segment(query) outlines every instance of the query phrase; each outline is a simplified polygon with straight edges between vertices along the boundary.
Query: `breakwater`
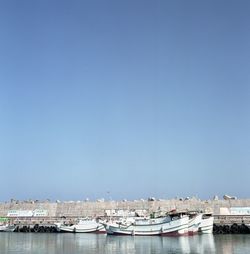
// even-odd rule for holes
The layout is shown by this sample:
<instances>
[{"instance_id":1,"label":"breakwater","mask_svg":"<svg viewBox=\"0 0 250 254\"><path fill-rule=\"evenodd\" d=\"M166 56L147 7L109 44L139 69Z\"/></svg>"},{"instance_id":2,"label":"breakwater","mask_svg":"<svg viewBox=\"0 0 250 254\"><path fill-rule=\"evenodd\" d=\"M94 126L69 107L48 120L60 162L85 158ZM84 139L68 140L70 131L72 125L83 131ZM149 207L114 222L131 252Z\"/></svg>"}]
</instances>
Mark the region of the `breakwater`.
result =
<instances>
[{"instance_id":1,"label":"breakwater","mask_svg":"<svg viewBox=\"0 0 250 254\"><path fill-rule=\"evenodd\" d=\"M183 200L171 199L169 200L163 200L147 201L143 200L133 201L106 201L102 202L68 201L63 202L33 201L17 201L0 203L0 216L4 217L7 215L9 210L28 210L43 209L48 212L47 216L50 217L74 217L97 216L105 216L105 212L108 210L145 210L149 214L153 212L160 211L169 211L174 209L181 210L200 210L204 211L207 210L211 211L214 215L220 215L220 208L243 207L250 207L250 199L228 200L201 200L197 199Z\"/></svg>"},{"instance_id":2,"label":"breakwater","mask_svg":"<svg viewBox=\"0 0 250 254\"><path fill-rule=\"evenodd\" d=\"M213 229L213 233L216 234L250 234L250 227L247 225L243 223L237 224L238 223L233 223L235 224L229 225L231 224L227 225L214 224Z\"/></svg>"}]
</instances>

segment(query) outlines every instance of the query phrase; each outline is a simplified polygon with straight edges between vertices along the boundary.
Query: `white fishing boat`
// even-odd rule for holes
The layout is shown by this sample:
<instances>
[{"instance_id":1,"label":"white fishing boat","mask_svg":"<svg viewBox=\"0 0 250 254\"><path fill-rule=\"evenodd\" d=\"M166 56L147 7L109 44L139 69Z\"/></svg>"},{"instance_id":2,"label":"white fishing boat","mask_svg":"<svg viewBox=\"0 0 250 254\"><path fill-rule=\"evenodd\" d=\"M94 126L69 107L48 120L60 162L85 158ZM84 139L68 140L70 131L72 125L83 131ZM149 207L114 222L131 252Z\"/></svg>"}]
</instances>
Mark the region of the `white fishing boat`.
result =
<instances>
[{"instance_id":1,"label":"white fishing boat","mask_svg":"<svg viewBox=\"0 0 250 254\"><path fill-rule=\"evenodd\" d=\"M63 223L55 223L56 226L58 231L61 232L83 233L106 233L104 226L96 220L94 219L82 218L84 219L79 219L77 223L76 224L66 225Z\"/></svg>"},{"instance_id":2,"label":"white fishing boat","mask_svg":"<svg viewBox=\"0 0 250 254\"><path fill-rule=\"evenodd\" d=\"M164 217L156 218L145 218L137 217L124 219L121 221L110 222L104 223L105 228L108 234L113 235L140 235L145 236L160 235L164 236L171 235L180 235L188 233L188 216L177 214L174 215L169 215Z\"/></svg>"},{"instance_id":3,"label":"white fishing boat","mask_svg":"<svg viewBox=\"0 0 250 254\"><path fill-rule=\"evenodd\" d=\"M209 234L213 233L213 228L214 218L211 213L204 213L203 215L202 213L202 218L199 228L199 232L202 233L211 233Z\"/></svg>"},{"instance_id":4,"label":"white fishing boat","mask_svg":"<svg viewBox=\"0 0 250 254\"><path fill-rule=\"evenodd\" d=\"M189 217L185 214L181 214L181 213L176 216L171 216L171 221L168 223L164 224L162 231L161 236L179 236L188 235L188 227Z\"/></svg>"},{"instance_id":5,"label":"white fishing boat","mask_svg":"<svg viewBox=\"0 0 250 254\"><path fill-rule=\"evenodd\" d=\"M193 212L193 213L191 212L187 214L189 214L188 230L188 234L191 235L197 234L202 220L202 214L200 213Z\"/></svg>"},{"instance_id":6,"label":"white fishing boat","mask_svg":"<svg viewBox=\"0 0 250 254\"><path fill-rule=\"evenodd\" d=\"M16 227L15 225L6 224L2 224L4 225L0 225L0 232L15 232L13 231L17 228Z\"/></svg>"}]
</instances>

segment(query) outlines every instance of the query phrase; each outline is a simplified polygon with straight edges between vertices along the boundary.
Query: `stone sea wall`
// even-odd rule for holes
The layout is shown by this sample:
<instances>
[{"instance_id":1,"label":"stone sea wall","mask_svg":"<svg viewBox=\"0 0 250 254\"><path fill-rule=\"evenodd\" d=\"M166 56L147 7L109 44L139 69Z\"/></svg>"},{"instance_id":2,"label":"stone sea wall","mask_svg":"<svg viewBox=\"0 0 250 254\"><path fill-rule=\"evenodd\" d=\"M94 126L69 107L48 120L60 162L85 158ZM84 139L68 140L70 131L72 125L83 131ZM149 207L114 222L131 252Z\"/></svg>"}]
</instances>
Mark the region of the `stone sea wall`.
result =
<instances>
[{"instance_id":1,"label":"stone sea wall","mask_svg":"<svg viewBox=\"0 0 250 254\"><path fill-rule=\"evenodd\" d=\"M48 217L61 217L63 216L68 217L97 216L104 216L106 210L111 210L115 209L120 210L146 210L149 214L153 212L162 211L169 211L174 209L181 210L207 210L219 215L221 206L226 208L235 207L250 207L250 199L226 200L199 200L197 199L183 200L170 199L172 200L150 201L122 201L86 202L85 201L79 202L80 201L74 202L48 202L18 201L20 202L14 201L10 202L0 203L0 216L7 216L8 210L28 210L43 209L48 211Z\"/></svg>"}]
</instances>

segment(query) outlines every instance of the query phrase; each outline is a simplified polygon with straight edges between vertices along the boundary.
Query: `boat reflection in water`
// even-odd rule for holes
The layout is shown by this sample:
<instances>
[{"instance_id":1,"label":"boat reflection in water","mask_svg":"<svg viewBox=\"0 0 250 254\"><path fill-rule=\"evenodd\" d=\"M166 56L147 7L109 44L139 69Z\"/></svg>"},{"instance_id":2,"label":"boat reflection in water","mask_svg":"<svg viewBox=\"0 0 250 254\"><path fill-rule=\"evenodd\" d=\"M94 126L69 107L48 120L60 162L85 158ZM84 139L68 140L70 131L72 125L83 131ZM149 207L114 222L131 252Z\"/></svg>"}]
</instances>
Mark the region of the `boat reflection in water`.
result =
<instances>
[{"instance_id":1,"label":"boat reflection in water","mask_svg":"<svg viewBox=\"0 0 250 254\"><path fill-rule=\"evenodd\" d=\"M120 237L107 236L105 247L105 251L109 253L120 253L118 252L127 253L137 253L137 252L145 254L156 253L164 253L168 252L173 253L216 253L213 235L196 235L198 236L190 237L185 236L181 237L156 237L158 236L148 237L143 236L137 237L130 237L118 236Z\"/></svg>"},{"instance_id":2,"label":"boat reflection in water","mask_svg":"<svg viewBox=\"0 0 250 254\"><path fill-rule=\"evenodd\" d=\"M197 235L189 238L189 249L190 251L186 253L216 253L216 249L214 241L214 236L211 234L206 234L202 235Z\"/></svg>"},{"instance_id":3,"label":"boat reflection in water","mask_svg":"<svg viewBox=\"0 0 250 254\"><path fill-rule=\"evenodd\" d=\"M149 254L153 253L157 254L164 253L177 253L175 254L190 253L211 253L232 254L236 253L241 254L249 253L250 245L250 235L219 235L205 234L192 236L170 237L166 237L154 236L150 237L146 236L109 236L101 234L71 234L63 233L59 234L35 233L0 233L0 254L11 254L15 253L22 254L31 254L35 253L44 254L50 253L51 254L90 254L115 253L123 254L127 253L134 254L138 253Z\"/></svg>"}]
</instances>

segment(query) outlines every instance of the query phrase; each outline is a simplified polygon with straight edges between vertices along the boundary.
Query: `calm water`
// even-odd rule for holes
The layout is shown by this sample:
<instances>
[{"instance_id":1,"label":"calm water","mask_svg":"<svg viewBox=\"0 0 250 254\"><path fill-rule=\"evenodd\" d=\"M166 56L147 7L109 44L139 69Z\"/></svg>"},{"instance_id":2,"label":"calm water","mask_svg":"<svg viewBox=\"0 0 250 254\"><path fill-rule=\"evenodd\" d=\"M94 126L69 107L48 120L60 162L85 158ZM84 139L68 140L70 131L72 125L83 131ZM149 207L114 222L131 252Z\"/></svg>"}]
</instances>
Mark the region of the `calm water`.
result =
<instances>
[{"instance_id":1,"label":"calm water","mask_svg":"<svg viewBox=\"0 0 250 254\"><path fill-rule=\"evenodd\" d=\"M143 254L164 253L204 253L237 254L250 253L250 235L203 235L188 237L158 237L124 236L112 236L89 234L60 234L18 233L0 233L0 254L12 254L16 253L21 254L82 254L116 253L127 254L139 253Z\"/></svg>"}]
</instances>

